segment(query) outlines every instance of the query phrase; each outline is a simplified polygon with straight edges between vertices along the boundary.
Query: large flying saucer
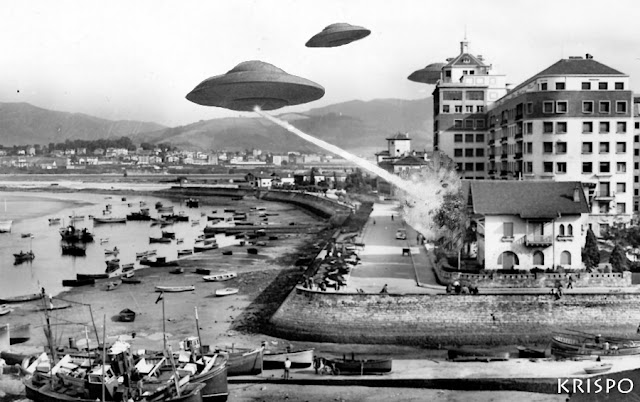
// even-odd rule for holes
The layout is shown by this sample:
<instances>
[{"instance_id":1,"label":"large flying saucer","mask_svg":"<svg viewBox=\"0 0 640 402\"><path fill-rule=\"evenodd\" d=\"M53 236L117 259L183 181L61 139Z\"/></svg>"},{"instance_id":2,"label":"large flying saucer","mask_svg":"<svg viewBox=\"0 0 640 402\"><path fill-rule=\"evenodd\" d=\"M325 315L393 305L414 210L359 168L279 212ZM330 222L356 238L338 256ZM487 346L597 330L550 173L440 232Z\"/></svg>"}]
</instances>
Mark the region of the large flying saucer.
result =
<instances>
[{"instance_id":1,"label":"large flying saucer","mask_svg":"<svg viewBox=\"0 0 640 402\"><path fill-rule=\"evenodd\" d=\"M252 111L257 105L263 110L273 110L288 106L311 102L323 97L325 93L324 88L318 84L304 78L292 75L273 65L257 60L242 62L225 74L208 78L196 86L186 97L189 101L206 106L214 106L239 111Z\"/></svg>"},{"instance_id":2,"label":"large flying saucer","mask_svg":"<svg viewBox=\"0 0 640 402\"><path fill-rule=\"evenodd\" d=\"M408 77L409 80L416 82L428 84L436 84L440 77L442 68L447 64L445 63L433 63L426 66L425 68L415 71L410 75Z\"/></svg>"},{"instance_id":3,"label":"large flying saucer","mask_svg":"<svg viewBox=\"0 0 640 402\"><path fill-rule=\"evenodd\" d=\"M328 26L321 32L315 35L306 43L306 47L335 47L345 45L354 41L359 40L369 35L371 31L365 28L344 23L336 23Z\"/></svg>"}]
</instances>

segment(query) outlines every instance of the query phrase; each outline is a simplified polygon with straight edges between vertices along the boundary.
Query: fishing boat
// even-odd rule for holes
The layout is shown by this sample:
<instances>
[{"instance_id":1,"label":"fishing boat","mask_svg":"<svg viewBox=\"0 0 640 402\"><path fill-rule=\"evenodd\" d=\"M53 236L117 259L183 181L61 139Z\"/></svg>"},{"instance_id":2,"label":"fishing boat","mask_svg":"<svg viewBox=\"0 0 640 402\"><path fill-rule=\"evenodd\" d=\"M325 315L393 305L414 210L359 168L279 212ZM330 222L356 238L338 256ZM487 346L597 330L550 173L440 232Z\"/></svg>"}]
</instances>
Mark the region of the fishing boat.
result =
<instances>
[{"instance_id":1,"label":"fishing boat","mask_svg":"<svg viewBox=\"0 0 640 402\"><path fill-rule=\"evenodd\" d=\"M180 267L169 271L170 274L183 274L185 269Z\"/></svg>"},{"instance_id":2,"label":"fishing boat","mask_svg":"<svg viewBox=\"0 0 640 402\"><path fill-rule=\"evenodd\" d=\"M217 349L215 352L227 358L227 372L228 376L251 375L256 375L261 373L263 368L263 355L264 347L262 346L256 349L239 349L233 348L230 350Z\"/></svg>"},{"instance_id":3,"label":"fishing boat","mask_svg":"<svg viewBox=\"0 0 640 402\"><path fill-rule=\"evenodd\" d=\"M143 252L137 253L136 254L136 258L138 259L151 256L156 255L157 251L157 250L153 249L155 250L148 250Z\"/></svg>"},{"instance_id":4,"label":"fishing boat","mask_svg":"<svg viewBox=\"0 0 640 402\"><path fill-rule=\"evenodd\" d=\"M80 273L76 274L76 280L97 279L107 279L111 276L107 273L95 274L86 274Z\"/></svg>"},{"instance_id":5,"label":"fishing boat","mask_svg":"<svg viewBox=\"0 0 640 402\"><path fill-rule=\"evenodd\" d=\"M184 351L179 352L177 362L179 371L191 370L191 382L201 383L206 384L202 391L203 401L208 402L226 401L228 396L227 375L227 357L221 354L207 355L202 355L198 337L188 337L183 341ZM191 361L198 361L202 363L195 366L195 373L193 365L189 366Z\"/></svg>"},{"instance_id":6,"label":"fishing boat","mask_svg":"<svg viewBox=\"0 0 640 402\"><path fill-rule=\"evenodd\" d=\"M223 250L222 255L228 256L226 255L231 255L234 253L230 250L226 250L228 251L224 251Z\"/></svg>"},{"instance_id":7,"label":"fishing boat","mask_svg":"<svg viewBox=\"0 0 640 402\"><path fill-rule=\"evenodd\" d=\"M304 368L309 367L313 364L314 356L314 348L308 349L294 350L288 348L284 350L275 350L265 349L263 353L263 369L280 369L284 368L284 361L288 358L291 363L291 368Z\"/></svg>"},{"instance_id":8,"label":"fishing boat","mask_svg":"<svg viewBox=\"0 0 640 402\"><path fill-rule=\"evenodd\" d=\"M80 280L76 279L70 279L62 280L62 286L69 287L76 287L81 286L94 285L95 283L95 279L87 278L89 279L84 279Z\"/></svg>"},{"instance_id":9,"label":"fishing boat","mask_svg":"<svg viewBox=\"0 0 640 402\"><path fill-rule=\"evenodd\" d=\"M154 260L150 260L145 258L140 260L140 264L152 267L166 267L177 266L179 265L178 261L172 260L174 261L168 261L167 262L166 257L158 257Z\"/></svg>"},{"instance_id":10,"label":"fishing boat","mask_svg":"<svg viewBox=\"0 0 640 402\"><path fill-rule=\"evenodd\" d=\"M217 297L221 297L236 294L240 291L239 290L238 288L226 288L222 289L218 289L214 292Z\"/></svg>"},{"instance_id":11,"label":"fishing boat","mask_svg":"<svg viewBox=\"0 0 640 402\"><path fill-rule=\"evenodd\" d=\"M132 322L135 320L136 314L135 312L127 308L120 311L119 316L120 321L125 322Z\"/></svg>"},{"instance_id":12,"label":"fishing boat","mask_svg":"<svg viewBox=\"0 0 640 402\"><path fill-rule=\"evenodd\" d=\"M171 243L173 239L169 238L161 237L159 238L149 237L149 243Z\"/></svg>"},{"instance_id":13,"label":"fishing boat","mask_svg":"<svg viewBox=\"0 0 640 402\"><path fill-rule=\"evenodd\" d=\"M79 229L72 225L70 225L65 228L60 228L59 232L61 236L62 240L70 243L81 242L85 243L89 243L94 241L94 235L85 228Z\"/></svg>"},{"instance_id":14,"label":"fishing boat","mask_svg":"<svg viewBox=\"0 0 640 402\"><path fill-rule=\"evenodd\" d=\"M32 252L34 251L22 252L13 254L14 256L15 262L14 260L14 265L16 265L20 264L24 262L33 261L35 258L35 254Z\"/></svg>"},{"instance_id":15,"label":"fishing boat","mask_svg":"<svg viewBox=\"0 0 640 402\"><path fill-rule=\"evenodd\" d=\"M237 277L237 273L235 272L223 272L225 273L221 273L212 275L203 276L203 280L210 282L225 281L233 279Z\"/></svg>"},{"instance_id":16,"label":"fishing boat","mask_svg":"<svg viewBox=\"0 0 640 402\"><path fill-rule=\"evenodd\" d=\"M503 361L509 360L509 352L496 352L491 350L458 348L459 349L448 349L448 359L452 361L459 362L482 361L480 362Z\"/></svg>"},{"instance_id":17,"label":"fishing boat","mask_svg":"<svg viewBox=\"0 0 640 402\"><path fill-rule=\"evenodd\" d=\"M156 207L158 213L173 213L174 209L174 207L172 206L166 206L168 207L161 206L160 208Z\"/></svg>"},{"instance_id":18,"label":"fishing boat","mask_svg":"<svg viewBox=\"0 0 640 402\"><path fill-rule=\"evenodd\" d=\"M211 243L209 244L197 242L194 246L193 249L194 253L199 252L203 252L216 249L219 247L216 243Z\"/></svg>"},{"instance_id":19,"label":"fishing boat","mask_svg":"<svg viewBox=\"0 0 640 402\"><path fill-rule=\"evenodd\" d=\"M545 350L538 350L530 348L519 346L517 348L519 353L518 356L520 358L545 358L546 356Z\"/></svg>"},{"instance_id":20,"label":"fishing boat","mask_svg":"<svg viewBox=\"0 0 640 402\"><path fill-rule=\"evenodd\" d=\"M0 298L0 303L19 303L33 301L42 299L42 294L40 293L32 293L34 294L30 294L10 297L6 297Z\"/></svg>"},{"instance_id":21,"label":"fishing boat","mask_svg":"<svg viewBox=\"0 0 640 402\"><path fill-rule=\"evenodd\" d=\"M48 221L50 225L59 224L61 223L61 218L49 218Z\"/></svg>"},{"instance_id":22,"label":"fishing boat","mask_svg":"<svg viewBox=\"0 0 640 402\"><path fill-rule=\"evenodd\" d=\"M21 236L21 238L29 238L33 236L32 233L22 233Z\"/></svg>"},{"instance_id":23,"label":"fishing boat","mask_svg":"<svg viewBox=\"0 0 640 402\"><path fill-rule=\"evenodd\" d=\"M126 223L127 220L126 217L95 217L93 218L94 224L115 224Z\"/></svg>"},{"instance_id":24,"label":"fishing boat","mask_svg":"<svg viewBox=\"0 0 640 402\"><path fill-rule=\"evenodd\" d=\"M192 291L196 290L194 285L180 286L164 286L156 285L155 287L155 291L158 292L179 292Z\"/></svg>"},{"instance_id":25,"label":"fishing boat","mask_svg":"<svg viewBox=\"0 0 640 402\"><path fill-rule=\"evenodd\" d=\"M587 374L598 374L606 372L610 370L612 370L611 369L613 365L610 363L605 363L594 366L587 367L584 369Z\"/></svg>"},{"instance_id":26,"label":"fishing boat","mask_svg":"<svg viewBox=\"0 0 640 402\"><path fill-rule=\"evenodd\" d=\"M342 359L324 359L334 365L337 373L351 373L364 374L387 373L392 371L392 358L378 359L356 359L352 356L352 360Z\"/></svg>"},{"instance_id":27,"label":"fishing boat","mask_svg":"<svg viewBox=\"0 0 640 402\"><path fill-rule=\"evenodd\" d=\"M183 250L178 250L177 254L179 258L180 257L185 256L193 254L193 249L181 249Z\"/></svg>"},{"instance_id":28,"label":"fishing boat","mask_svg":"<svg viewBox=\"0 0 640 402\"><path fill-rule=\"evenodd\" d=\"M61 246L62 251L62 255L81 256L86 256L86 248L73 244L65 244Z\"/></svg>"},{"instance_id":29,"label":"fishing boat","mask_svg":"<svg viewBox=\"0 0 640 402\"><path fill-rule=\"evenodd\" d=\"M120 260L118 259L107 260L106 263L107 267L105 271L106 274L111 274L116 271L120 268Z\"/></svg>"},{"instance_id":30,"label":"fishing boat","mask_svg":"<svg viewBox=\"0 0 640 402\"><path fill-rule=\"evenodd\" d=\"M112 255L117 256L119 253L120 252L117 247L112 248L114 249L105 249L104 252L105 255Z\"/></svg>"},{"instance_id":31,"label":"fishing boat","mask_svg":"<svg viewBox=\"0 0 640 402\"><path fill-rule=\"evenodd\" d=\"M563 330L565 331L553 333L551 344L551 353L554 355L567 358L572 358L584 356L623 356L640 354L640 340L634 339L604 336L573 330Z\"/></svg>"},{"instance_id":32,"label":"fishing boat","mask_svg":"<svg viewBox=\"0 0 640 402\"><path fill-rule=\"evenodd\" d=\"M13 310L12 308L6 305L0 305L0 316L6 315L12 312Z\"/></svg>"},{"instance_id":33,"label":"fishing boat","mask_svg":"<svg viewBox=\"0 0 640 402\"><path fill-rule=\"evenodd\" d=\"M130 221L148 221L152 220L152 219L149 213L149 210L145 208L146 209L142 209L138 212L133 212L129 214L126 215L126 219Z\"/></svg>"},{"instance_id":34,"label":"fishing boat","mask_svg":"<svg viewBox=\"0 0 640 402\"><path fill-rule=\"evenodd\" d=\"M120 280L118 281L116 281L107 283L105 290L107 291L111 291L114 290L122 284L122 281Z\"/></svg>"},{"instance_id":35,"label":"fishing boat","mask_svg":"<svg viewBox=\"0 0 640 402\"><path fill-rule=\"evenodd\" d=\"M190 198L186 200L186 206L189 208L195 208L199 207L199 200L197 199Z\"/></svg>"}]
</instances>

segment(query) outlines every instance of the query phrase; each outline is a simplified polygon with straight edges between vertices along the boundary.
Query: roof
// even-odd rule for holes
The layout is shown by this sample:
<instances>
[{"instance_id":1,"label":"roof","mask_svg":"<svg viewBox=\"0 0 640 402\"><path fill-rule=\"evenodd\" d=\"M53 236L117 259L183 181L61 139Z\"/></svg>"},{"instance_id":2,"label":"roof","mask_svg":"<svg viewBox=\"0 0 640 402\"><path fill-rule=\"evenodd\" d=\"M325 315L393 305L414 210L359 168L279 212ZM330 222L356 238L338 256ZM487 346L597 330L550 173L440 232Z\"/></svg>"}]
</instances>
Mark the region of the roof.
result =
<instances>
[{"instance_id":1,"label":"roof","mask_svg":"<svg viewBox=\"0 0 640 402\"><path fill-rule=\"evenodd\" d=\"M388 140L410 140L408 133L404 133L398 132L398 133L391 137L385 139Z\"/></svg>"},{"instance_id":2,"label":"roof","mask_svg":"<svg viewBox=\"0 0 640 402\"><path fill-rule=\"evenodd\" d=\"M547 76L586 75L594 75L598 76L607 75L612 75L627 76L619 71L605 65L593 59L573 58L568 59L562 59L554 64L518 85L514 90L520 89L540 77Z\"/></svg>"},{"instance_id":3,"label":"roof","mask_svg":"<svg viewBox=\"0 0 640 402\"><path fill-rule=\"evenodd\" d=\"M469 53L461 53L461 54L451 59L445 66L486 66L479 58ZM464 63L462 60L466 58L470 59L468 63Z\"/></svg>"},{"instance_id":4,"label":"roof","mask_svg":"<svg viewBox=\"0 0 640 402\"><path fill-rule=\"evenodd\" d=\"M402 157L392 162L393 166L402 165L415 165L413 166L422 165L428 165L429 163L423 159L412 155L409 155Z\"/></svg>"},{"instance_id":5,"label":"roof","mask_svg":"<svg viewBox=\"0 0 640 402\"><path fill-rule=\"evenodd\" d=\"M590 212L581 183L573 181L564 182L548 181L531 181L476 180L472 181L463 181L463 191L472 198L473 213L485 215L517 215L524 219L531 218L557 218L559 214L574 215ZM579 202L574 201L574 189L578 189Z\"/></svg>"},{"instance_id":6,"label":"roof","mask_svg":"<svg viewBox=\"0 0 640 402\"><path fill-rule=\"evenodd\" d=\"M389 155L389 151L387 150L383 150L385 151L381 151L374 154L377 156L382 155L382 156L387 155Z\"/></svg>"}]
</instances>

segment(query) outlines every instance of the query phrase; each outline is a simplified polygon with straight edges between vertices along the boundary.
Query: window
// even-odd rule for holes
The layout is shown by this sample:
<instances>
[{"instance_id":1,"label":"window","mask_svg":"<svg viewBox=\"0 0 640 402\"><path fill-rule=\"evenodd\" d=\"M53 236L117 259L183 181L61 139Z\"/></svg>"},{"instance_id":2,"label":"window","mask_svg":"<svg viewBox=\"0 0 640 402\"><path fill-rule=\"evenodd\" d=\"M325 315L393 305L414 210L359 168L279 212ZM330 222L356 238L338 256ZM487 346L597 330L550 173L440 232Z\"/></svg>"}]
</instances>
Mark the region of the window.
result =
<instances>
[{"instance_id":1,"label":"window","mask_svg":"<svg viewBox=\"0 0 640 402\"><path fill-rule=\"evenodd\" d=\"M472 163L465 163L465 171L473 171L474 169L474 164Z\"/></svg>"},{"instance_id":2,"label":"window","mask_svg":"<svg viewBox=\"0 0 640 402\"><path fill-rule=\"evenodd\" d=\"M615 90L624 90L624 83L622 82L616 82L615 85Z\"/></svg>"},{"instance_id":3,"label":"window","mask_svg":"<svg viewBox=\"0 0 640 402\"><path fill-rule=\"evenodd\" d=\"M591 83L589 82L582 82L581 87L582 90L590 90L591 88Z\"/></svg>"},{"instance_id":4,"label":"window","mask_svg":"<svg viewBox=\"0 0 640 402\"><path fill-rule=\"evenodd\" d=\"M442 95L444 101L445 100L462 100L462 91L444 91Z\"/></svg>"},{"instance_id":5,"label":"window","mask_svg":"<svg viewBox=\"0 0 640 402\"><path fill-rule=\"evenodd\" d=\"M553 122L543 122L543 133L553 133Z\"/></svg>"},{"instance_id":6,"label":"window","mask_svg":"<svg viewBox=\"0 0 640 402\"><path fill-rule=\"evenodd\" d=\"M589 113L589 114L593 113L594 103L593 101L583 101L582 104L582 112L585 113Z\"/></svg>"},{"instance_id":7,"label":"window","mask_svg":"<svg viewBox=\"0 0 640 402\"><path fill-rule=\"evenodd\" d=\"M609 133L610 127L610 123L608 122L600 122L599 125L599 132L602 133Z\"/></svg>"},{"instance_id":8,"label":"window","mask_svg":"<svg viewBox=\"0 0 640 402\"><path fill-rule=\"evenodd\" d=\"M557 122L556 125L556 133L559 134L563 134L567 132L567 122Z\"/></svg>"},{"instance_id":9,"label":"window","mask_svg":"<svg viewBox=\"0 0 640 402\"><path fill-rule=\"evenodd\" d=\"M610 173L610 163L608 162L599 162L599 172L602 173Z\"/></svg>"},{"instance_id":10,"label":"window","mask_svg":"<svg viewBox=\"0 0 640 402\"><path fill-rule=\"evenodd\" d=\"M455 134L454 137L454 142L459 143L463 142L463 135L461 134Z\"/></svg>"},{"instance_id":11,"label":"window","mask_svg":"<svg viewBox=\"0 0 640 402\"><path fill-rule=\"evenodd\" d=\"M608 88L608 83L606 82L599 82L598 85L598 89L601 90L607 90Z\"/></svg>"},{"instance_id":12,"label":"window","mask_svg":"<svg viewBox=\"0 0 640 402\"><path fill-rule=\"evenodd\" d=\"M625 101L616 101L616 113L627 113L627 102Z\"/></svg>"},{"instance_id":13,"label":"window","mask_svg":"<svg viewBox=\"0 0 640 402\"><path fill-rule=\"evenodd\" d=\"M470 90L468 91L466 91L466 99L469 100L477 100L481 101L484 100L484 91Z\"/></svg>"},{"instance_id":14,"label":"window","mask_svg":"<svg viewBox=\"0 0 640 402\"><path fill-rule=\"evenodd\" d=\"M593 171L592 162L583 162L582 165L582 173L593 173Z\"/></svg>"},{"instance_id":15,"label":"window","mask_svg":"<svg viewBox=\"0 0 640 402\"><path fill-rule=\"evenodd\" d=\"M544 142L543 145L543 152L546 153L552 153L553 151L553 143L551 142Z\"/></svg>"},{"instance_id":16,"label":"window","mask_svg":"<svg viewBox=\"0 0 640 402\"><path fill-rule=\"evenodd\" d=\"M462 113L462 106L460 105L456 105L454 106L455 110L455 113Z\"/></svg>"},{"instance_id":17,"label":"window","mask_svg":"<svg viewBox=\"0 0 640 402\"><path fill-rule=\"evenodd\" d=\"M532 173L533 171L533 162L529 161L524 163L524 169L525 173Z\"/></svg>"},{"instance_id":18,"label":"window","mask_svg":"<svg viewBox=\"0 0 640 402\"><path fill-rule=\"evenodd\" d=\"M583 142L582 145L582 154L590 154L594 151L593 150L592 142Z\"/></svg>"},{"instance_id":19,"label":"window","mask_svg":"<svg viewBox=\"0 0 640 402\"><path fill-rule=\"evenodd\" d=\"M533 253L533 265L539 266L543 266L544 264L544 255L541 251L537 250Z\"/></svg>"},{"instance_id":20,"label":"window","mask_svg":"<svg viewBox=\"0 0 640 402\"><path fill-rule=\"evenodd\" d=\"M476 156L479 157L484 157L484 149L482 148L477 148L476 151Z\"/></svg>"},{"instance_id":21,"label":"window","mask_svg":"<svg viewBox=\"0 0 640 402\"><path fill-rule=\"evenodd\" d=\"M503 225L503 237L512 238L513 236L513 222L504 222Z\"/></svg>"},{"instance_id":22,"label":"window","mask_svg":"<svg viewBox=\"0 0 640 402\"><path fill-rule=\"evenodd\" d=\"M583 122L582 127L582 132L585 133L592 133L593 131L593 122Z\"/></svg>"},{"instance_id":23,"label":"window","mask_svg":"<svg viewBox=\"0 0 640 402\"><path fill-rule=\"evenodd\" d=\"M626 143L624 142L617 142L616 145L616 153L626 153Z\"/></svg>"},{"instance_id":24,"label":"window","mask_svg":"<svg viewBox=\"0 0 640 402\"><path fill-rule=\"evenodd\" d=\"M571 265L571 256L570 252L565 250L564 252L563 250L560 256L560 264L563 265Z\"/></svg>"},{"instance_id":25,"label":"window","mask_svg":"<svg viewBox=\"0 0 640 402\"><path fill-rule=\"evenodd\" d=\"M533 132L533 124L532 122L529 122L525 123L525 133L528 134L532 134Z\"/></svg>"},{"instance_id":26,"label":"window","mask_svg":"<svg viewBox=\"0 0 640 402\"><path fill-rule=\"evenodd\" d=\"M638 162L634 162L634 169L636 170L640 169L640 163Z\"/></svg>"},{"instance_id":27,"label":"window","mask_svg":"<svg viewBox=\"0 0 640 402\"><path fill-rule=\"evenodd\" d=\"M565 228L563 224L561 224L560 223L558 232L559 236L565 236Z\"/></svg>"},{"instance_id":28,"label":"window","mask_svg":"<svg viewBox=\"0 0 640 402\"><path fill-rule=\"evenodd\" d=\"M534 153L533 152L533 144L532 142L529 142L525 143L525 153L530 154Z\"/></svg>"},{"instance_id":29,"label":"window","mask_svg":"<svg viewBox=\"0 0 640 402\"><path fill-rule=\"evenodd\" d=\"M600 204L599 207L599 213L604 214L608 213L609 209L609 205L607 204ZM600 226L602 231L602 223Z\"/></svg>"},{"instance_id":30,"label":"window","mask_svg":"<svg viewBox=\"0 0 640 402\"><path fill-rule=\"evenodd\" d=\"M557 162L556 167L556 172L559 173L566 173L567 171L567 166L566 162Z\"/></svg>"},{"instance_id":31,"label":"window","mask_svg":"<svg viewBox=\"0 0 640 402\"><path fill-rule=\"evenodd\" d=\"M454 120L454 128L462 128L462 120Z\"/></svg>"},{"instance_id":32,"label":"window","mask_svg":"<svg viewBox=\"0 0 640 402\"><path fill-rule=\"evenodd\" d=\"M441 112L446 113L450 113L450 105L443 105L443 111Z\"/></svg>"},{"instance_id":33,"label":"window","mask_svg":"<svg viewBox=\"0 0 640 402\"><path fill-rule=\"evenodd\" d=\"M465 128L469 129L473 129L473 125L474 121L470 119L466 119L465 122Z\"/></svg>"},{"instance_id":34,"label":"window","mask_svg":"<svg viewBox=\"0 0 640 402\"><path fill-rule=\"evenodd\" d=\"M610 102L608 101L599 101L599 112L607 114L610 113Z\"/></svg>"},{"instance_id":35,"label":"window","mask_svg":"<svg viewBox=\"0 0 640 402\"><path fill-rule=\"evenodd\" d=\"M616 132L619 133L626 133L627 131L627 127L626 122L617 122L616 125Z\"/></svg>"},{"instance_id":36,"label":"window","mask_svg":"<svg viewBox=\"0 0 640 402\"><path fill-rule=\"evenodd\" d=\"M556 145L556 153L559 154L566 154L567 150L567 143L565 142L557 142Z\"/></svg>"},{"instance_id":37,"label":"window","mask_svg":"<svg viewBox=\"0 0 640 402\"><path fill-rule=\"evenodd\" d=\"M469 149L465 149L465 157L473 157L474 153L474 149L472 148L467 148Z\"/></svg>"},{"instance_id":38,"label":"window","mask_svg":"<svg viewBox=\"0 0 640 402\"><path fill-rule=\"evenodd\" d=\"M465 141L466 143L470 143L474 142L474 135L472 134L465 134Z\"/></svg>"},{"instance_id":39,"label":"window","mask_svg":"<svg viewBox=\"0 0 640 402\"><path fill-rule=\"evenodd\" d=\"M620 182L616 184L616 192L619 193L626 193L626 183L622 182Z\"/></svg>"},{"instance_id":40,"label":"window","mask_svg":"<svg viewBox=\"0 0 640 402\"><path fill-rule=\"evenodd\" d=\"M568 102L566 101L557 101L556 104L556 113L567 113L568 109Z\"/></svg>"},{"instance_id":41,"label":"window","mask_svg":"<svg viewBox=\"0 0 640 402\"><path fill-rule=\"evenodd\" d=\"M616 167L617 174L618 173L626 173L627 169L626 168L626 162L617 162Z\"/></svg>"},{"instance_id":42,"label":"window","mask_svg":"<svg viewBox=\"0 0 640 402\"><path fill-rule=\"evenodd\" d=\"M474 109L472 105L469 105L465 106L465 111L468 113L473 113L473 109Z\"/></svg>"},{"instance_id":43,"label":"window","mask_svg":"<svg viewBox=\"0 0 640 402\"><path fill-rule=\"evenodd\" d=\"M484 163L476 163L475 165L476 171L480 171L478 172L484 171Z\"/></svg>"},{"instance_id":44,"label":"window","mask_svg":"<svg viewBox=\"0 0 640 402\"><path fill-rule=\"evenodd\" d=\"M483 113L484 111L484 106L482 105L477 105L476 108L476 112L479 113Z\"/></svg>"},{"instance_id":45,"label":"window","mask_svg":"<svg viewBox=\"0 0 640 402\"><path fill-rule=\"evenodd\" d=\"M540 84L540 90L542 91L546 91L548 88L548 84L545 82L541 83Z\"/></svg>"},{"instance_id":46,"label":"window","mask_svg":"<svg viewBox=\"0 0 640 402\"><path fill-rule=\"evenodd\" d=\"M609 153L609 143L607 142L600 142L599 145L599 153L602 154Z\"/></svg>"},{"instance_id":47,"label":"window","mask_svg":"<svg viewBox=\"0 0 640 402\"><path fill-rule=\"evenodd\" d=\"M485 127L485 121L483 120L476 120L476 128L481 129Z\"/></svg>"},{"instance_id":48,"label":"window","mask_svg":"<svg viewBox=\"0 0 640 402\"><path fill-rule=\"evenodd\" d=\"M544 101L543 104L543 113L548 113L546 114L553 113L554 102L550 101Z\"/></svg>"},{"instance_id":49,"label":"window","mask_svg":"<svg viewBox=\"0 0 640 402\"><path fill-rule=\"evenodd\" d=\"M462 171L463 169L463 164L461 163L456 163L456 170L458 171Z\"/></svg>"},{"instance_id":50,"label":"window","mask_svg":"<svg viewBox=\"0 0 640 402\"><path fill-rule=\"evenodd\" d=\"M530 102L526 104L526 113L529 114L533 114L533 104L534 103Z\"/></svg>"},{"instance_id":51,"label":"window","mask_svg":"<svg viewBox=\"0 0 640 402\"><path fill-rule=\"evenodd\" d=\"M553 173L553 162L543 162L543 171L546 173Z\"/></svg>"},{"instance_id":52,"label":"window","mask_svg":"<svg viewBox=\"0 0 640 402\"><path fill-rule=\"evenodd\" d=\"M476 134L476 139L475 137L476 142L478 142L483 143L484 141L484 134ZM477 121L481 121L483 120L479 120Z\"/></svg>"},{"instance_id":53,"label":"window","mask_svg":"<svg viewBox=\"0 0 640 402\"><path fill-rule=\"evenodd\" d=\"M558 90L565 90L565 83L563 82L556 82L555 85L555 89Z\"/></svg>"},{"instance_id":54,"label":"window","mask_svg":"<svg viewBox=\"0 0 640 402\"><path fill-rule=\"evenodd\" d=\"M573 236L573 228L572 224L568 224L567 227L567 235L569 236Z\"/></svg>"},{"instance_id":55,"label":"window","mask_svg":"<svg viewBox=\"0 0 640 402\"><path fill-rule=\"evenodd\" d=\"M463 155L463 150L461 148L457 148L455 149L454 150L454 157L462 157Z\"/></svg>"},{"instance_id":56,"label":"window","mask_svg":"<svg viewBox=\"0 0 640 402\"><path fill-rule=\"evenodd\" d=\"M626 212L626 204L624 203L617 203L616 206L616 210L617 214L625 214Z\"/></svg>"}]
</instances>

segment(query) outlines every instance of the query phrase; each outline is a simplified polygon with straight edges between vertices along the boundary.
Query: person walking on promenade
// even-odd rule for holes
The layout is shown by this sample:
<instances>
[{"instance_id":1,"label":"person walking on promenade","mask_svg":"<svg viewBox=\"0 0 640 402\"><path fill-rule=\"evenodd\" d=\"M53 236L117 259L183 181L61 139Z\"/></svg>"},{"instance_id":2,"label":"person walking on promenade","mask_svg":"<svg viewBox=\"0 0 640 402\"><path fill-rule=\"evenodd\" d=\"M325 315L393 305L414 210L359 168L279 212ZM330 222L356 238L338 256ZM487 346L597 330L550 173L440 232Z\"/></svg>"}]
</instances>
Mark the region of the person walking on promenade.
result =
<instances>
[{"instance_id":1,"label":"person walking on promenade","mask_svg":"<svg viewBox=\"0 0 640 402\"><path fill-rule=\"evenodd\" d=\"M391 216L391 220L394 221L394 216L393 213Z\"/></svg>"},{"instance_id":2,"label":"person walking on promenade","mask_svg":"<svg viewBox=\"0 0 640 402\"><path fill-rule=\"evenodd\" d=\"M382 294L387 294L388 292L387 288L388 288L387 284L385 284L380 292Z\"/></svg>"},{"instance_id":3,"label":"person walking on promenade","mask_svg":"<svg viewBox=\"0 0 640 402\"><path fill-rule=\"evenodd\" d=\"M287 357L284 363L284 379L287 380L289 379L289 375L291 366L291 362Z\"/></svg>"},{"instance_id":4,"label":"person walking on promenade","mask_svg":"<svg viewBox=\"0 0 640 402\"><path fill-rule=\"evenodd\" d=\"M570 274L568 281L567 289L573 289L573 279L571 275Z\"/></svg>"}]
</instances>

